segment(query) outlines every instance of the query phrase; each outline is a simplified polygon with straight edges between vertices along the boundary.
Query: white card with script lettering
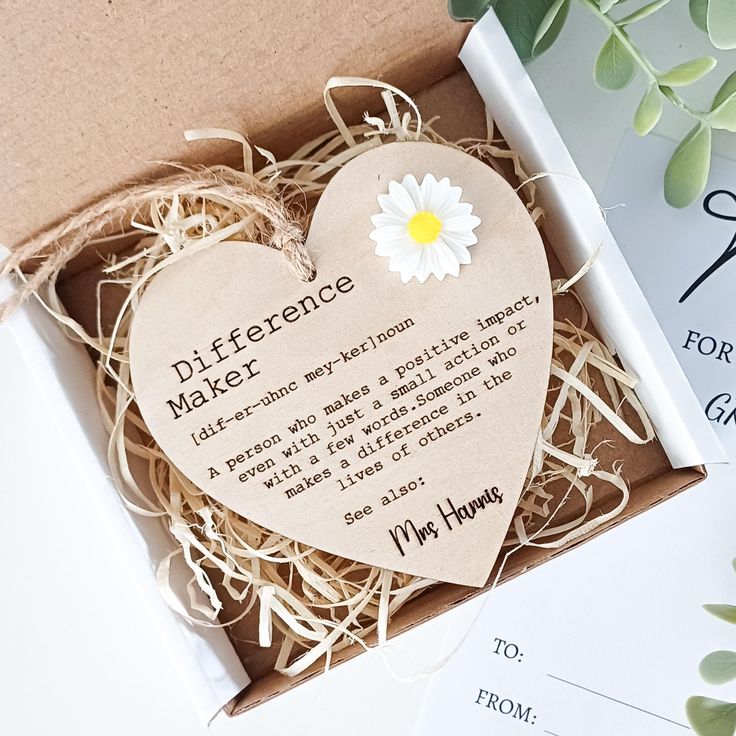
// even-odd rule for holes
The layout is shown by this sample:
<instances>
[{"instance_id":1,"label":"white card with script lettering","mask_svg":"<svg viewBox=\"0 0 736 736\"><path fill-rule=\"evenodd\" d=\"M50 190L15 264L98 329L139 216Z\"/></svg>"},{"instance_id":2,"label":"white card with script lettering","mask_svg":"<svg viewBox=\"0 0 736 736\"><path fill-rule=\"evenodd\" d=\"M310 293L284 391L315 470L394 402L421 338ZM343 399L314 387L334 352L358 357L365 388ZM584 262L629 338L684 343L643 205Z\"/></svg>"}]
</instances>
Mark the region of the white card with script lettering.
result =
<instances>
[{"instance_id":1,"label":"white card with script lettering","mask_svg":"<svg viewBox=\"0 0 736 736\"><path fill-rule=\"evenodd\" d=\"M618 243L730 458L736 458L736 163L715 155L708 184L703 194L695 204L683 210L672 209L663 201L661 177L672 150L672 142L655 136L642 139L629 130L623 140L600 203L608 209L608 223Z\"/></svg>"}]
</instances>

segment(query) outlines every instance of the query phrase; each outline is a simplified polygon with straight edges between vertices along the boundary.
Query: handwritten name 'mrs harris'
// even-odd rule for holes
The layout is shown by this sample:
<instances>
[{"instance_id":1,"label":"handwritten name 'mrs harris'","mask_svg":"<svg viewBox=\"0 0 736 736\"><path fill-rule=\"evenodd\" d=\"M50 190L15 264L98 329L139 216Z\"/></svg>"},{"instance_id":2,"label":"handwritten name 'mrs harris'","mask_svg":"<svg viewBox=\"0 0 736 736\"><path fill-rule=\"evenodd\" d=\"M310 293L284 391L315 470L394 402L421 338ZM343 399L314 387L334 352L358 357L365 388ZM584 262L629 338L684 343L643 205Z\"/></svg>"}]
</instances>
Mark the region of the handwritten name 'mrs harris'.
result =
<instances>
[{"instance_id":1,"label":"handwritten name 'mrs harris'","mask_svg":"<svg viewBox=\"0 0 736 736\"><path fill-rule=\"evenodd\" d=\"M482 494L461 504L455 504L449 497L443 502L436 504L437 516L422 522L417 522L412 519L406 519L404 523L395 525L389 532L391 538L403 558L406 548L415 544L422 546L439 537L441 530L451 532L464 524L473 520L481 513L496 505L503 503L503 494L498 487L494 486L484 490Z\"/></svg>"}]
</instances>

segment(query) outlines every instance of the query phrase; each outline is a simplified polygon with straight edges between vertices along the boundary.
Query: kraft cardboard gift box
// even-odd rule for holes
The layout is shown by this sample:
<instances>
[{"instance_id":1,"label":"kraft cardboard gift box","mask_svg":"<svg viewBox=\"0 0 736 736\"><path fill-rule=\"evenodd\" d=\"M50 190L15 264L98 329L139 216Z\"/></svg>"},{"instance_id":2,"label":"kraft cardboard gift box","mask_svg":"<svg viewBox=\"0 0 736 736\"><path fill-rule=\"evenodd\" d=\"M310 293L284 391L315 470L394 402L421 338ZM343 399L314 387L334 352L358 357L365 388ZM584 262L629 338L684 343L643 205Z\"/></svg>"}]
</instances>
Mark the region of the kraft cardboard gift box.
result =
<instances>
[{"instance_id":1,"label":"kraft cardboard gift box","mask_svg":"<svg viewBox=\"0 0 736 736\"><path fill-rule=\"evenodd\" d=\"M205 0L187 4L165 0L145 8L119 0L110 3L59 7L50 17L43 2L28 3L5 18L0 58L6 72L2 127L5 174L0 180L0 238L10 246L123 183L162 173L152 161L169 160L191 163L237 163L238 146L212 141L185 144L184 129L215 126L244 132L255 143L283 156L331 127L322 102L322 86L333 74L382 78L413 96L425 118L440 116L435 128L449 140L485 135L485 99L509 144L518 150L529 171L576 170L492 12L473 28L450 21L443 2L377 0L368 4L321 0L282 4ZM653 419L661 441L635 447L619 436L602 454L603 465L621 458L632 493L627 509L607 526L620 523L700 481L705 474L700 461L718 459L718 450L688 386L605 226L600 227L597 206L577 182L539 181L540 197L546 212L544 234L553 275L572 274L585 260L585 248L592 248L591 221L607 245L595 270L581 284L581 295L600 333L641 381L640 396ZM272 672L274 653L246 643L255 624L247 619L236 626L229 641L218 631L208 656L244 663L248 676L233 677L207 707L252 680L227 706L229 713L238 714L321 672L321 661L293 680ZM89 251L66 270L59 289L69 313L92 330L95 323L95 287L99 277L99 254ZM389 631L394 635L456 606L481 591L442 583L406 605L392 620ZM349 122L358 122L363 111L380 109L380 98L373 92L348 91L336 95L342 112ZM528 546L510 558L502 578L508 580L561 552ZM152 561L163 554L152 530L138 526ZM337 653L333 665L361 653L358 646ZM99 421L83 428L101 446ZM188 678L195 697L208 678ZM608 511L615 500L602 497L597 512ZM561 513L572 519L578 510L571 502ZM191 647L191 641L175 640L172 648ZM471 78L458 59L461 50ZM122 524L121 537L132 534Z\"/></svg>"}]
</instances>

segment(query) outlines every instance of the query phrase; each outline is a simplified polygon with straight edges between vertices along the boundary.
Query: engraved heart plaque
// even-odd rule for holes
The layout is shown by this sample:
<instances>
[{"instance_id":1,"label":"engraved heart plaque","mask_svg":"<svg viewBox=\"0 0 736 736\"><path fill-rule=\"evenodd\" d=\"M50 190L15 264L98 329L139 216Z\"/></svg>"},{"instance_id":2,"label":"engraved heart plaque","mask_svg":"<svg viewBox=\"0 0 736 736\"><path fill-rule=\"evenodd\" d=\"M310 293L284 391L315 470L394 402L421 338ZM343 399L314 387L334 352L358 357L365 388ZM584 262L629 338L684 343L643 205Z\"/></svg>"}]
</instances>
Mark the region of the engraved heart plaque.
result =
<instances>
[{"instance_id":1,"label":"engraved heart plaque","mask_svg":"<svg viewBox=\"0 0 736 736\"><path fill-rule=\"evenodd\" d=\"M154 438L176 467L209 495L249 519L310 546L376 566L443 581L479 586L487 580L519 499L539 429L549 374L553 329L550 279L542 241L526 210L508 183L485 164L456 149L428 143L399 142L381 145L349 162L332 180L317 204L307 242L318 272L312 283L301 282L289 271L280 252L250 243L223 242L164 269L147 288L135 313L130 340L131 374L139 409ZM404 283L374 251L371 220L390 184L412 173L420 182L427 173L448 178L480 219L469 263L460 267L459 276Z\"/></svg>"}]
</instances>

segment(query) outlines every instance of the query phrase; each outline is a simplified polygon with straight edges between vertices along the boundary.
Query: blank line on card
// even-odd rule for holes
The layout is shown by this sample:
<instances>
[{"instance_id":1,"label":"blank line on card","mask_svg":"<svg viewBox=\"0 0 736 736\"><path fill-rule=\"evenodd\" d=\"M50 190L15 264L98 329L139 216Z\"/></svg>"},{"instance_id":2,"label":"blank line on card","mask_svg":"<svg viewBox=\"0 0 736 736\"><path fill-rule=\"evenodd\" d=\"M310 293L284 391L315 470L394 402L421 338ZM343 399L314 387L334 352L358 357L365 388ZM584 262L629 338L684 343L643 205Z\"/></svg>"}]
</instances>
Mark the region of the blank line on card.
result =
<instances>
[{"instance_id":1,"label":"blank line on card","mask_svg":"<svg viewBox=\"0 0 736 736\"><path fill-rule=\"evenodd\" d=\"M550 678L611 701L648 715L691 731L688 725L675 721L632 704L615 698L600 692L591 689L579 684L570 681L549 673L546 675Z\"/></svg>"}]
</instances>

